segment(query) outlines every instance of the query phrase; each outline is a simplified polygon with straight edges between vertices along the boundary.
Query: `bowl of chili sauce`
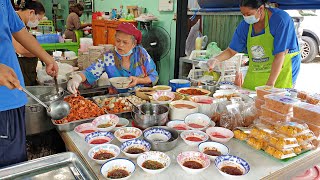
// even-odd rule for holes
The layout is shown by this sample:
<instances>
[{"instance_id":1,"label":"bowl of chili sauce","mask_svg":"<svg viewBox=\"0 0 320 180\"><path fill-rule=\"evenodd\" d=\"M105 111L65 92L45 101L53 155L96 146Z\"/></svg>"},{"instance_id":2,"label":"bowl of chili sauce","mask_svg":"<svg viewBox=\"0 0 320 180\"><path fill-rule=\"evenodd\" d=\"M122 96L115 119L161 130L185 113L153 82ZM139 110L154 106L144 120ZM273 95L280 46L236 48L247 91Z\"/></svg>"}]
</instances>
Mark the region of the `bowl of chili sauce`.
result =
<instances>
[{"instance_id":1,"label":"bowl of chili sauce","mask_svg":"<svg viewBox=\"0 0 320 180\"><path fill-rule=\"evenodd\" d=\"M212 141L220 142L221 143L225 143L229 141L234 135L234 133L230 130L225 128L219 127L211 127L206 130L207 135L209 136Z\"/></svg>"},{"instance_id":2,"label":"bowl of chili sauce","mask_svg":"<svg viewBox=\"0 0 320 180\"><path fill-rule=\"evenodd\" d=\"M187 131L183 131L180 135L181 137L187 145L194 147L199 145L199 144L208 140L209 138L207 134L201 131L195 130L189 130Z\"/></svg>"},{"instance_id":3,"label":"bowl of chili sauce","mask_svg":"<svg viewBox=\"0 0 320 180\"><path fill-rule=\"evenodd\" d=\"M203 130L207 128L208 128L211 123L211 121L210 117L204 114L200 113L193 113L186 116L186 118L184 120L185 124L191 129L196 130Z\"/></svg>"},{"instance_id":4,"label":"bowl of chili sauce","mask_svg":"<svg viewBox=\"0 0 320 180\"><path fill-rule=\"evenodd\" d=\"M85 136L91 133L98 131L96 127L91 123L84 123L82 124L81 124L75 127L74 130L80 137L85 138Z\"/></svg>"},{"instance_id":5,"label":"bowl of chili sauce","mask_svg":"<svg viewBox=\"0 0 320 180\"><path fill-rule=\"evenodd\" d=\"M140 129L133 127L123 127L125 128L118 129L114 134L117 139L121 142L124 142L129 140L138 138L142 135L142 131Z\"/></svg>"},{"instance_id":6,"label":"bowl of chili sauce","mask_svg":"<svg viewBox=\"0 0 320 180\"><path fill-rule=\"evenodd\" d=\"M99 132L94 132L89 134L85 137L85 141L91 146L94 146L102 144L107 144L111 142L114 139L114 135L110 132L103 132L97 131Z\"/></svg>"},{"instance_id":7,"label":"bowl of chili sauce","mask_svg":"<svg viewBox=\"0 0 320 180\"><path fill-rule=\"evenodd\" d=\"M210 166L210 159L204 153L193 151L188 151L184 152L181 152L177 157L177 161L178 163L181 167L184 170L189 174L197 174L201 172Z\"/></svg>"}]
</instances>

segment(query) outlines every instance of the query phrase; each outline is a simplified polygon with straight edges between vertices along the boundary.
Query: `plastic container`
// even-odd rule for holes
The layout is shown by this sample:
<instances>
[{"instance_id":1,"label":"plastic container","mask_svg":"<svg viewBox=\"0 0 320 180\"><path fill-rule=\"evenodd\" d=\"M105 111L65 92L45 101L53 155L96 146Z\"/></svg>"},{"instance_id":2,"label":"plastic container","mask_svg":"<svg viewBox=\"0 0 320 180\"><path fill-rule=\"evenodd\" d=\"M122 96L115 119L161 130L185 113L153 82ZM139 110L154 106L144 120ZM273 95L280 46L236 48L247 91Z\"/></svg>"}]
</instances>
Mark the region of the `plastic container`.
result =
<instances>
[{"instance_id":1,"label":"plastic container","mask_svg":"<svg viewBox=\"0 0 320 180\"><path fill-rule=\"evenodd\" d=\"M298 91L297 95L297 99L298 98L302 100L306 100L308 96L308 93L304 91Z\"/></svg>"},{"instance_id":2,"label":"plastic container","mask_svg":"<svg viewBox=\"0 0 320 180\"><path fill-rule=\"evenodd\" d=\"M254 88L256 89L257 97L260 99L264 99L264 96L270 94L281 94L285 95L286 94L286 90L284 89L280 89L269 86L261 86Z\"/></svg>"},{"instance_id":3,"label":"plastic container","mask_svg":"<svg viewBox=\"0 0 320 180\"><path fill-rule=\"evenodd\" d=\"M274 147L276 147L278 149L287 149L297 147L299 146L299 144L296 138L290 138L286 137L283 135L277 135L273 136L268 138L270 139L267 139L268 143Z\"/></svg>"},{"instance_id":4,"label":"plastic container","mask_svg":"<svg viewBox=\"0 0 320 180\"><path fill-rule=\"evenodd\" d=\"M267 153L278 159L285 159L289 158L294 157L298 154L294 153L294 149L293 148L285 149L280 150L272 146L268 146L265 151Z\"/></svg>"},{"instance_id":5,"label":"plastic container","mask_svg":"<svg viewBox=\"0 0 320 180\"><path fill-rule=\"evenodd\" d=\"M266 141L262 139L258 139L253 137L249 137L246 141L248 142L246 143L255 149L258 150L265 149L268 145Z\"/></svg>"},{"instance_id":6,"label":"plastic container","mask_svg":"<svg viewBox=\"0 0 320 180\"><path fill-rule=\"evenodd\" d=\"M270 129L273 130L275 130L276 127L278 122L275 121L271 118L266 117L262 116L261 116L259 120L259 124L260 123L264 125Z\"/></svg>"},{"instance_id":7,"label":"plastic container","mask_svg":"<svg viewBox=\"0 0 320 180\"><path fill-rule=\"evenodd\" d=\"M276 132L279 133L283 134L290 137L295 137L301 134L305 134L308 129L308 128L307 124L300 124L296 122L289 122L285 123L279 123L276 128L277 129Z\"/></svg>"},{"instance_id":8,"label":"plastic container","mask_svg":"<svg viewBox=\"0 0 320 180\"><path fill-rule=\"evenodd\" d=\"M251 132L252 128L244 128L240 127L238 128L233 131L234 133L234 137L237 139L242 141L247 139L249 135Z\"/></svg>"},{"instance_id":9,"label":"plastic container","mask_svg":"<svg viewBox=\"0 0 320 180\"><path fill-rule=\"evenodd\" d=\"M257 98L255 100L255 107L260 110L261 110L261 106L265 105L265 100Z\"/></svg>"},{"instance_id":10,"label":"plastic container","mask_svg":"<svg viewBox=\"0 0 320 180\"><path fill-rule=\"evenodd\" d=\"M265 127L261 125L256 124L252 129L250 133L250 136L255 137L257 139L261 139L259 140L266 139L267 139L273 136L274 136L274 132L266 127Z\"/></svg>"},{"instance_id":11,"label":"plastic container","mask_svg":"<svg viewBox=\"0 0 320 180\"><path fill-rule=\"evenodd\" d=\"M288 114L292 112L293 108L293 104L298 103L299 101L299 100L292 98L288 96L279 95L275 94L271 94L264 96L265 100L265 104L266 108L267 108L274 111L278 112L282 114Z\"/></svg>"},{"instance_id":12,"label":"plastic container","mask_svg":"<svg viewBox=\"0 0 320 180\"><path fill-rule=\"evenodd\" d=\"M320 120L319 122L320 116L320 106L318 106L302 102L299 103L294 105L293 108L293 114L294 118L301 119L303 119L306 123L310 123L315 125L320 126Z\"/></svg>"},{"instance_id":13,"label":"plastic container","mask_svg":"<svg viewBox=\"0 0 320 180\"><path fill-rule=\"evenodd\" d=\"M306 102L314 105L318 105L320 102L320 94L312 94L314 95L307 96L306 101Z\"/></svg>"},{"instance_id":14,"label":"plastic container","mask_svg":"<svg viewBox=\"0 0 320 180\"><path fill-rule=\"evenodd\" d=\"M262 116L270 118L274 120L275 121L280 121L285 122L290 121L291 116L292 118L292 113L288 114L282 114L272 110L266 108L266 106L262 106L262 111L261 109L262 115Z\"/></svg>"},{"instance_id":15,"label":"plastic container","mask_svg":"<svg viewBox=\"0 0 320 180\"><path fill-rule=\"evenodd\" d=\"M311 131L315 134L315 136L319 138L320 136L320 126L312 124L313 123L308 123L302 120L296 118L292 118L291 121L301 123L306 123Z\"/></svg>"}]
</instances>

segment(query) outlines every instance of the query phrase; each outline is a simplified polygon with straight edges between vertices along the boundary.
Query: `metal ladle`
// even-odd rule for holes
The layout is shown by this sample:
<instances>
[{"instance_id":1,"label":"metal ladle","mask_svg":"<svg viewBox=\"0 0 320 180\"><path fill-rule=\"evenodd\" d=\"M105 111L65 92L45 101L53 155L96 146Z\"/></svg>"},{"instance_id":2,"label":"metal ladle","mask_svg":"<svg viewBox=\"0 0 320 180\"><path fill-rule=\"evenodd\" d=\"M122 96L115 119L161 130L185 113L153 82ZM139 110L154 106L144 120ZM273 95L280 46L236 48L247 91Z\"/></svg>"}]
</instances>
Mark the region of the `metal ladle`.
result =
<instances>
[{"instance_id":1,"label":"metal ladle","mask_svg":"<svg viewBox=\"0 0 320 180\"><path fill-rule=\"evenodd\" d=\"M146 115L146 113L145 113L138 107L132 102L128 99L126 98L127 101L133 106L139 110L139 111L142 115Z\"/></svg>"},{"instance_id":2,"label":"metal ladle","mask_svg":"<svg viewBox=\"0 0 320 180\"><path fill-rule=\"evenodd\" d=\"M70 110L70 107L68 103L64 101L56 101L50 104L50 106L48 106L43 102L27 90L23 87L22 88L23 92L24 92L39 103L46 108L47 112L48 115L54 120L59 120L65 117L69 114Z\"/></svg>"}]
</instances>

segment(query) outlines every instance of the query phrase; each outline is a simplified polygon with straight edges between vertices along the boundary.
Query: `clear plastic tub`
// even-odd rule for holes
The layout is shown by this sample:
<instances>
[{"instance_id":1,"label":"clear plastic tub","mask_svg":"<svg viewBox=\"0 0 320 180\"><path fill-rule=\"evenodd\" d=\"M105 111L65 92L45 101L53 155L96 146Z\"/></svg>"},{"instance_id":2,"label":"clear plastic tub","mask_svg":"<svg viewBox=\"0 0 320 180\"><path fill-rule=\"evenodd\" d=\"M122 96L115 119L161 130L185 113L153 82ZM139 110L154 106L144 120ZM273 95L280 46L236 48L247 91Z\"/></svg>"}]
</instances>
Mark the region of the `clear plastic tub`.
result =
<instances>
[{"instance_id":1,"label":"clear plastic tub","mask_svg":"<svg viewBox=\"0 0 320 180\"><path fill-rule=\"evenodd\" d=\"M232 132L234 132L234 136L235 138L240 140L242 141L247 139L251 131L251 128L243 128L241 127L240 129L240 127L236 129Z\"/></svg>"},{"instance_id":2,"label":"clear plastic tub","mask_svg":"<svg viewBox=\"0 0 320 180\"><path fill-rule=\"evenodd\" d=\"M290 121L291 116L292 118L292 113L288 114L282 114L275 111L269 109L264 106L262 106L262 116L273 119L275 121L280 121L285 122Z\"/></svg>"},{"instance_id":3,"label":"clear plastic tub","mask_svg":"<svg viewBox=\"0 0 320 180\"><path fill-rule=\"evenodd\" d=\"M302 120L296 118L292 118L291 121L301 123L301 124L306 123L311 131L314 133L317 138L319 138L320 136L320 126L312 124L313 123L308 123Z\"/></svg>"},{"instance_id":4,"label":"clear plastic tub","mask_svg":"<svg viewBox=\"0 0 320 180\"><path fill-rule=\"evenodd\" d=\"M260 139L260 140L264 139L268 139L268 138L273 136L275 132L270 129L260 124L261 125L257 124L255 124L250 133L250 136L257 138L255 139Z\"/></svg>"},{"instance_id":5,"label":"clear plastic tub","mask_svg":"<svg viewBox=\"0 0 320 180\"><path fill-rule=\"evenodd\" d=\"M249 137L246 141L248 142L246 143L252 147L257 150L266 149L266 148L268 145L267 141L266 141L262 139L257 139L253 137Z\"/></svg>"},{"instance_id":6,"label":"clear plastic tub","mask_svg":"<svg viewBox=\"0 0 320 180\"><path fill-rule=\"evenodd\" d=\"M297 95L297 99L298 98L302 100L306 100L308 96L308 93L304 91L298 91Z\"/></svg>"},{"instance_id":7,"label":"clear plastic tub","mask_svg":"<svg viewBox=\"0 0 320 180\"><path fill-rule=\"evenodd\" d=\"M255 101L255 107L260 110L261 110L261 105L262 107L265 103L266 102L262 99L256 98Z\"/></svg>"},{"instance_id":8,"label":"clear plastic tub","mask_svg":"<svg viewBox=\"0 0 320 180\"><path fill-rule=\"evenodd\" d=\"M296 156L296 153L294 153L294 149L293 148L285 149L280 150L272 146L268 146L265 151L267 153L278 159L285 159L290 158Z\"/></svg>"},{"instance_id":9,"label":"clear plastic tub","mask_svg":"<svg viewBox=\"0 0 320 180\"><path fill-rule=\"evenodd\" d=\"M284 96L275 94L270 94L265 96L265 104L266 108L267 108L274 111L278 112L282 114L288 114L292 112L293 108L293 104L300 102L299 100L292 98L288 96Z\"/></svg>"},{"instance_id":10,"label":"clear plastic tub","mask_svg":"<svg viewBox=\"0 0 320 180\"><path fill-rule=\"evenodd\" d=\"M295 137L299 135L305 134L311 131L308 128L307 124L302 124L295 122L286 122L284 123L280 123L276 125L276 132L279 133L283 134L290 137Z\"/></svg>"},{"instance_id":11,"label":"clear plastic tub","mask_svg":"<svg viewBox=\"0 0 320 180\"><path fill-rule=\"evenodd\" d=\"M320 126L320 106L318 106L302 102L298 103L293 106L293 114L294 118L301 119L305 121L306 123L310 123L316 125L316 126Z\"/></svg>"},{"instance_id":12,"label":"clear plastic tub","mask_svg":"<svg viewBox=\"0 0 320 180\"><path fill-rule=\"evenodd\" d=\"M287 149L297 147L299 146L299 144L296 138L289 138L282 135L274 135L276 136L269 137L269 139L267 140L269 144L277 148L278 149Z\"/></svg>"},{"instance_id":13,"label":"clear plastic tub","mask_svg":"<svg viewBox=\"0 0 320 180\"><path fill-rule=\"evenodd\" d=\"M262 86L254 88L256 89L257 97L260 99L264 99L264 96L270 94L281 94L285 95L287 91L284 89L280 89L269 86Z\"/></svg>"},{"instance_id":14,"label":"clear plastic tub","mask_svg":"<svg viewBox=\"0 0 320 180\"><path fill-rule=\"evenodd\" d=\"M306 102L314 105L318 105L320 102L320 94L315 94L307 96L306 101Z\"/></svg>"}]
</instances>

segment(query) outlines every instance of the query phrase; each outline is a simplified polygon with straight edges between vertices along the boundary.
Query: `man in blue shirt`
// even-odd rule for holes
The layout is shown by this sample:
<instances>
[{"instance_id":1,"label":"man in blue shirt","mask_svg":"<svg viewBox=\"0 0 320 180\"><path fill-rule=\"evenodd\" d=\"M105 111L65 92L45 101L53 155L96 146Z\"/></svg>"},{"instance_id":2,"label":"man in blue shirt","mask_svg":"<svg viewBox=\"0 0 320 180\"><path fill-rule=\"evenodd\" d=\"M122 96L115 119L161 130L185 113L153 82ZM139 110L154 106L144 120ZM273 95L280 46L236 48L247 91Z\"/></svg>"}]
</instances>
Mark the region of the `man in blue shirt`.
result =
<instances>
[{"instance_id":1,"label":"man in blue shirt","mask_svg":"<svg viewBox=\"0 0 320 180\"><path fill-rule=\"evenodd\" d=\"M244 52L249 54L249 69L242 87L254 90L255 86L267 85L282 88L292 88L296 81L300 69L301 57L299 54L299 46L297 37L295 31L294 24L290 16L285 11L275 8L268 8L264 5L268 0L240 0L240 9L245 19L238 25L228 49L213 59L208 61L209 68L213 68L214 64L220 61L223 61L232 57L238 52Z\"/></svg>"},{"instance_id":2,"label":"man in blue shirt","mask_svg":"<svg viewBox=\"0 0 320 180\"><path fill-rule=\"evenodd\" d=\"M24 82L23 77L12 42L12 36L29 51L41 59L46 65L46 70L49 75L56 76L58 72L58 66L51 56L44 51L36 40L26 29L23 23L19 18L13 8L9 0L0 0L0 80L0 167L6 166L12 164L27 160L26 151L26 145L25 112L24 107L27 102L27 98L24 92L21 91L21 86L24 86Z\"/></svg>"}]
</instances>

